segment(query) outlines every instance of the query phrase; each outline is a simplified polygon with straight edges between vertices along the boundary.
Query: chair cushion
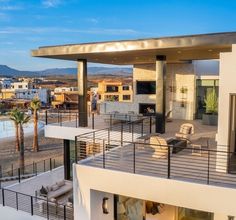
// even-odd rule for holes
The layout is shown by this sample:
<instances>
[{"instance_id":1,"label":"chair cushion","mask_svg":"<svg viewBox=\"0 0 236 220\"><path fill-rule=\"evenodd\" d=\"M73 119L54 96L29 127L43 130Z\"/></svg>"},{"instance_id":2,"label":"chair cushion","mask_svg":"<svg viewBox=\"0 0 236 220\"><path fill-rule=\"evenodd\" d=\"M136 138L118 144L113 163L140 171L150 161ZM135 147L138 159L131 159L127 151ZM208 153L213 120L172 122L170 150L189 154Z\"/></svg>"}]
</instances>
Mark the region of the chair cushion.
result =
<instances>
[{"instance_id":1,"label":"chair cushion","mask_svg":"<svg viewBox=\"0 0 236 220\"><path fill-rule=\"evenodd\" d=\"M184 126L181 126L180 131L180 133L185 134L191 134L191 131L192 127L186 125L182 125Z\"/></svg>"}]
</instances>

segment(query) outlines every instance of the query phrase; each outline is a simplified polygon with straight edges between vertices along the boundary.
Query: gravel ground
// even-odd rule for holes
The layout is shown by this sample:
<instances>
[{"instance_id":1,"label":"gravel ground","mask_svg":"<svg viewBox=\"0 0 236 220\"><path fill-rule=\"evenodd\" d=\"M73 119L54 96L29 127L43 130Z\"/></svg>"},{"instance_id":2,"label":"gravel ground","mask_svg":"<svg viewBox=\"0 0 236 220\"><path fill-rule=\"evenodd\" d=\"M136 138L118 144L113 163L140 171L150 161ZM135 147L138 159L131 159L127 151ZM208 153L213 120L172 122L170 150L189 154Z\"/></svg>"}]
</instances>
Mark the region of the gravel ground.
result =
<instances>
[{"instance_id":1,"label":"gravel ground","mask_svg":"<svg viewBox=\"0 0 236 220\"><path fill-rule=\"evenodd\" d=\"M33 142L33 136L29 136L25 137L25 164L32 164L34 160L35 162L50 158L51 157L62 155L63 151L63 141L59 139L45 138L44 135L44 131L40 131L39 134L39 147L40 151L38 152L33 152L31 151ZM3 170L10 169L12 165L12 163L14 167L18 167L19 152L15 152L15 140L16 139L12 138L11 139L2 141L0 141L0 165L2 166Z\"/></svg>"}]
</instances>

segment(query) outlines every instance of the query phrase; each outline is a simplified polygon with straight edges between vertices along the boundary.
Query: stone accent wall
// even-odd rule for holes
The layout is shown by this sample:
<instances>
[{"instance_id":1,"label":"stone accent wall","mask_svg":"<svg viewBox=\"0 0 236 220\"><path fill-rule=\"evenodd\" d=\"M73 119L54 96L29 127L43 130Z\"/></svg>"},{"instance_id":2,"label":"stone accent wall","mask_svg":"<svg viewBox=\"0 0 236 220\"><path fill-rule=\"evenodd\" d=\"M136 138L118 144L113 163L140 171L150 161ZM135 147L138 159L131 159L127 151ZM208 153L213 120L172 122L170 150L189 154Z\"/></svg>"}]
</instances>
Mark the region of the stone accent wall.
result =
<instances>
[{"instance_id":1,"label":"stone accent wall","mask_svg":"<svg viewBox=\"0 0 236 220\"><path fill-rule=\"evenodd\" d=\"M183 119L190 120L194 119L195 115L195 111L196 105L195 101L196 93L196 87L195 83L196 81L195 77L193 64L167 64L166 89L166 112L172 110L172 117L176 119ZM134 66L133 76L134 98L134 102L139 103L155 103L156 95L136 95L136 80L144 80L148 81L153 80L155 81L156 77L156 68L155 64L143 64Z\"/></svg>"}]
</instances>

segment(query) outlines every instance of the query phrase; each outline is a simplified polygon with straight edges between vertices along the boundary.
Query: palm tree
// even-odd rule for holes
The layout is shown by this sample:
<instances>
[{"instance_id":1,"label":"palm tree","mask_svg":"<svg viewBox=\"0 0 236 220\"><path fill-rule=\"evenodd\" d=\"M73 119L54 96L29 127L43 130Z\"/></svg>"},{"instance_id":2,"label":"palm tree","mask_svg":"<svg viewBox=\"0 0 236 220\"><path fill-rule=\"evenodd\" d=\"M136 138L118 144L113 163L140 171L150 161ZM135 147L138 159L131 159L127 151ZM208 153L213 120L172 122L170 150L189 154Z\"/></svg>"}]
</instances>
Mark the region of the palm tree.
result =
<instances>
[{"instance_id":1,"label":"palm tree","mask_svg":"<svg viewBox=\"0 0 236 220\"><path fill-rule=\"evenodd\" d=\"M13 109L10 113L10 119L14 122L15 128L15 149L17 153L20 149L19 136L19 127L18 112L20 110L16 109Z\"/></svg>"},{"instance_id":2,"label":"palm tree","mask_svg":"<svg viewBox=\"0 0 236 220\"><path fill-rule=\"evenodd\" d=\"M39 150L38 139L38 110L39 110L41 106L41 102L39 98L33 98L30 104L30 107L33 112L34 124L34 132L33 145L32 149L33 151L37 151Z\"/></svg>"},{"instance_id":3,"label":"palm tree","mask_svg":"<svg viewBox=\"0 0 236 220\"><path fill-rule=\"evenodd\" d=\"M29 122L30 118L30 116L26 116L25 113L20 111L21 110L15 109L11 112L10 119L14 121L14 123L18 125L17 128L19 129L17 129L19 144L20 155L19 162L19 166L22 172L24 172L24 138L24 132L23 125Z\"/></svg>"}]
</instances>

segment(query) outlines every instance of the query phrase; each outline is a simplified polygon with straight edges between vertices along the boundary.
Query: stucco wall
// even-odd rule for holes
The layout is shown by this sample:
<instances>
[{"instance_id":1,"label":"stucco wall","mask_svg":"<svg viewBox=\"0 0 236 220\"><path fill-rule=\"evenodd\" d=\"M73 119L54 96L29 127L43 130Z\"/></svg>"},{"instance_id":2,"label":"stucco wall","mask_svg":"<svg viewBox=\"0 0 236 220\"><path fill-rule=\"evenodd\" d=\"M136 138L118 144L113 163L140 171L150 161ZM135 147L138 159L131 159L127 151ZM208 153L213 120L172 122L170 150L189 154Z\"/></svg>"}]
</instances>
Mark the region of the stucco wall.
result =
<instances>
[{"instance_id":1,"label":"stucco wall","mask_svg":"<svg viewBox=\"0 0 236 220\"><path fill-rule=\"evenodd\" d=\"M123 195L144 200L154 201L170 205L216 213L217 219L221 216L221 220L227 220L226 216L229 215L236 216L236 211L235 207L236 199L236 190L234 189L187 182L147 176L103 169L78 164L75 165L73 170L74 174L74 208L75 220L91 220L91 189L114 194Z\"/></svg>"},{"instance_id":2,"label":"stucco wall","mask_svg":"<svg viewBox=\"0 0 236 220\"><path fill-rule=\"evenodd\" d=\"M229 111L230 103L230 94L236 94L236 86L235 82L236 72L236 45L233 45L232 50L232 52L226 53L221 53L220 56L220 63L219 86L219 94L218 107L219 105L218 112L218 130L216 138L217 140L217 149L220 151L227 151L228 149L229 128L229 124L230 120L229 115L230 109ZM225 171L227 168L227 158L219 153L218 152L217 169L220 170Z\"/></svg>"}]
</instances>

